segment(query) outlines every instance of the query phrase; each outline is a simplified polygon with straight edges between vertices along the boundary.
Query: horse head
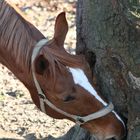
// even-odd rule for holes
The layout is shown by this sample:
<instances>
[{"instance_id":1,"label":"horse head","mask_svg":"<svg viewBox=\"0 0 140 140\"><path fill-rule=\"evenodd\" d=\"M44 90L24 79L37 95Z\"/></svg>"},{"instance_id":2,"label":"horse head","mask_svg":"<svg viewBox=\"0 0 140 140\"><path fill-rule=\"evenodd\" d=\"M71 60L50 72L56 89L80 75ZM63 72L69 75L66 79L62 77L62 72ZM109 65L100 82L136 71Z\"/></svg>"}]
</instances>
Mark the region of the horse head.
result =
<instances>
[{"instance_id":1,"label":"horse head","mask_svg":"<svg viewBox=\"0 0 140 140\"><path fill-rule=\"evenodd\" d=\"M56 19L54 36L50 41L42 40L36 45L32 60L32 68L34 80L38 91L38 96L40 100L40 109L44 112L50 116L54 118L61 119L66 118L75 122L79 124L88 130L96 136L100 140L106 139L114 137L119 140L124 134L125 129L124 124L120 117L118 115L113 109L113 105L111 103L109 104L98 94L96 88L92 82L92 71L91 71L88 63L83 55L72 55L67 52L64 48L64 43L66 35L68 31L68 26L67 21L65 17L65 13L60 13Z\"/></svg>"}]
</instances>

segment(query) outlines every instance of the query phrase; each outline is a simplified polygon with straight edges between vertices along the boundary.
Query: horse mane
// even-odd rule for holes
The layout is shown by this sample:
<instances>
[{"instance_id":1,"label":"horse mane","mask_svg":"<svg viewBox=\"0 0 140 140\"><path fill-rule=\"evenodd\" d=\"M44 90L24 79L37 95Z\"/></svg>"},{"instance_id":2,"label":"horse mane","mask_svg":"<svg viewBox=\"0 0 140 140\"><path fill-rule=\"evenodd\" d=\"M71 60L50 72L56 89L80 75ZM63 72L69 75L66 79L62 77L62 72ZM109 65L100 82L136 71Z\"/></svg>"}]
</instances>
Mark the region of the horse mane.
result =
<instances>
[{"instance_id":1,"label":"horse mane","mask_svg":"<svg viewBox=\"0 0 140 140\"><path fill-rule=\"evenodd\" d=\"M56 65L57 67L62 74L66 74L63 72L65 72L64 68L65 69L69 67L78 68L83 68L83 63L85 63L85 60L83 56L81 55L74 55L70 54L63 49L57 48L58 49L48 46L46 46L44 52L43 50L43 54L45 54L44 56L48 62L49 64L49 70L52 80L53 78L53 80L55 84L56 74L55 76L56 69ZM47 75L46 76L47 78Z\"/></svg>"},{"instance_id":2,"label":"horse mane","mask_svg":"<svg viewBox=\"0 0 140 140\"><path fill-rule=\"evenodd\" d=\"M84 57L81 56L83 55L74 55L70 54L63 49L64 50L58 49L53 49L53 47L47 47L47 49L45 49L46 56L45 54L45 56L47 60L51 60L48 58L48 56L51 56L51 59L52 59L58 63L60 63L66 66L71 67L76 67L74 68L78 67L76 68L82 67L83 63L84 59L85 61Z\"/></svg>"},{"instance_id":3,"label":"horse mane","mask_svg":"<svg viewBox=\"0 0 140 140\"><path fill-rule=\"evenodd\" d=\"M6 52L10 52L7 54L9 55L8 58L10 60L16 61L14 62L19 66L17 67L22 67L30 69L30 58L33 46L39 39L37 38L40 34L43 39L43 35L31 24L27 21L25 17L16 6L10 3L9 0L5 1L6 0L1 0L0 5L0 41L1 51L6 50Z\"/></svg>"}]
</instances>

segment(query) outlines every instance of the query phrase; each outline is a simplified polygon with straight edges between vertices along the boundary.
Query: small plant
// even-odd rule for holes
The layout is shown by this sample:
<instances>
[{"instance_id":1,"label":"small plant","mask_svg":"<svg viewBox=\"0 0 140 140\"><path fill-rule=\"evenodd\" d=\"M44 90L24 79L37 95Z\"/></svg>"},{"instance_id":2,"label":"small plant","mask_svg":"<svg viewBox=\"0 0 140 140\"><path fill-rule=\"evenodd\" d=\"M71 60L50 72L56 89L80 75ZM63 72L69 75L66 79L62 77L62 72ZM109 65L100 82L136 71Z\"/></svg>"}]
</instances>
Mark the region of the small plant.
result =
<instances>
[{"instance_id":1,"label":"small plant","mask_svg":"<svg viewBox=\"0 0 140 140\"><path fill-rule=\"evenodd\" d=\"M5 97L3 92L0 92L0 101L2 101L6 98Z\"/></svg>"}]
</instances>

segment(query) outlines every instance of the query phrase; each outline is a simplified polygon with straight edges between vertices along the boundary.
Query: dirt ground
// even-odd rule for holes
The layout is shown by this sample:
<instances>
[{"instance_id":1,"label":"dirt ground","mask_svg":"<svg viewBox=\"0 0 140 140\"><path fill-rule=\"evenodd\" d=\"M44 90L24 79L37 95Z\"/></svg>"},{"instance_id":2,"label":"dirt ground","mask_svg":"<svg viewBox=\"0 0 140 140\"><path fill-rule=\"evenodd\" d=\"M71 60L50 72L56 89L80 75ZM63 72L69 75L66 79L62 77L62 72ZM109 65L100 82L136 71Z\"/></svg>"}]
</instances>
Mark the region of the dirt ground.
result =
<instances>
[{"instance_id":1,"label":"dirt ground","mask_svg":"<svg viewBox=\"0 0 140 140\"><path fill-rule=\"evenodd\" d=\"M42 113L36 108L31 99L28 91L20 81L8 70L4 66L0 65L0 122L0 139L6 138L13 139L20 139L33 140L45 138L49 135L56 137L58 137L64 134L75 124L67 120L57 120L50 117ZM74 53L74 50L76 42L75 14L76 12L75 8L76 6L76 1L74 0L27 0L29 1L23 0L12 0L25 14L32 24L33 23L47 38L51 38L53 35L53 31L54 27L55 19L58 13L65 11L67 16L67 18L69 25L69 32L65 44L65 46L69 52Z\"/></svg>"}]
</instances>

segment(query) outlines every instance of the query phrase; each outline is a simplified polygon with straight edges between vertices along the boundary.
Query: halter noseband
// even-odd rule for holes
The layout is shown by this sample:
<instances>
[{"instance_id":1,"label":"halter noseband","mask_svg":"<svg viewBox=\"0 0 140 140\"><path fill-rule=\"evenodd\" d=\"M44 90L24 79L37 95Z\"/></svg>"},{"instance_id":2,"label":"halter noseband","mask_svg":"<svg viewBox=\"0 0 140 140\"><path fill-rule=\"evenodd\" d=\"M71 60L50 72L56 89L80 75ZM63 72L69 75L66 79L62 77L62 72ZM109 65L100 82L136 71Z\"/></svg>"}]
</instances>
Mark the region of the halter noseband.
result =
<instances>
[{"instance_id":1,"label":"halter noseband","mask_svg":"<svg viewBox=\"0 0 140 140\"><path fill-rule=\"evenodd\" d=\"M67 117L72 119L75 120L76 123L80 125L92 120L102 117L110 113L114 108L113 104L110 102L107 106L100 110L94 113L90 114L86 116L80 116L71 114L64 111L58 108L48 100L45 94L42 90L39 83L38 83L35 73L34 61L36 57L41 49L42 47L43 49L44 45L48 45L52 42L48 42L48 40L47 39L43 39L39 41L35 46L32 53L31 62L31 67L34 83L36 87L38 94L40 104L40 108L43 113L48 114L46 113L45 104L46 104L51 108L59 113L65 115L63 116L67 116Z\"/></svg>"}]
</instances>

